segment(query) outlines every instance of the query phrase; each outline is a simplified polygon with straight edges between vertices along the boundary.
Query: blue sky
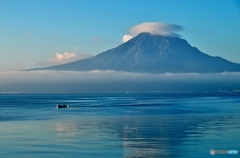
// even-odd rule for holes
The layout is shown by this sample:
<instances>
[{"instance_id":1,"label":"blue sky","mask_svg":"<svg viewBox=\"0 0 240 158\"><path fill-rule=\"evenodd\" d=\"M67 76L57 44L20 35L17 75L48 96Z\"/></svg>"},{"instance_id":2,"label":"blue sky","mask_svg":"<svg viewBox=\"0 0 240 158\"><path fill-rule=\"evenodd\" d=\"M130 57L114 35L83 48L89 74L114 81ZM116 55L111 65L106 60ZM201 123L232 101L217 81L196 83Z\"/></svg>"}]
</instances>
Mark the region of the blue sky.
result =
<instances>
[{"instance_id":1,"label":"blue sky","mask_svg":"<svg viewBox=\"0 0 240 158\"><path fill-rule=\"evenodd\" d=\"M198 48L203 52L213 56L220 56L234 62L240 63L240 30L240 2L236 0L158 0L123 0L119 1L111 0L12 0L0 0L0 7L0 71L14 70L28 68L43 66L51 63L57 63L55 59L65 59L73 57L79 58L93 56L106 50L117 46L122 43L122 38L132 26L146 22L164 22L183 26L184 29L178 33L192 45Z\"/></svg>"}]
</instances>

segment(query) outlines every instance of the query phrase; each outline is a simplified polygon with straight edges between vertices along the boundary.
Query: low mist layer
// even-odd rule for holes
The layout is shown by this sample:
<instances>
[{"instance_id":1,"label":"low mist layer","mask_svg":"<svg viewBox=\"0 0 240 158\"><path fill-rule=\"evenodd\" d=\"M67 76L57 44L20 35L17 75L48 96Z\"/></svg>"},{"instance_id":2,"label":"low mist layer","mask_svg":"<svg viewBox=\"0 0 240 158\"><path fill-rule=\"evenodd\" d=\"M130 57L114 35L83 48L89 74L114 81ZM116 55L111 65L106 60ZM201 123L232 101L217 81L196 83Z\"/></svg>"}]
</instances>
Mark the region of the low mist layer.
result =
<instances>
[{"instance_id":1,"label":"low mist layer","mask_svg":"<svg viewBox=\"0 0 240 158\"><path fill-rule=\"evenodd\" d=\"M134 93L195 93L232 92L240 92L240 82L239 84L240 73L231 73L209 74L199 74L195 73L183 74L173 74L169 73L161 74L151 74L131 73L111 71L100 71L96 70L88 72L50 71L32 71L0 72L0 93L127 93L125 92Z\"/></svg>"}]
</instances>

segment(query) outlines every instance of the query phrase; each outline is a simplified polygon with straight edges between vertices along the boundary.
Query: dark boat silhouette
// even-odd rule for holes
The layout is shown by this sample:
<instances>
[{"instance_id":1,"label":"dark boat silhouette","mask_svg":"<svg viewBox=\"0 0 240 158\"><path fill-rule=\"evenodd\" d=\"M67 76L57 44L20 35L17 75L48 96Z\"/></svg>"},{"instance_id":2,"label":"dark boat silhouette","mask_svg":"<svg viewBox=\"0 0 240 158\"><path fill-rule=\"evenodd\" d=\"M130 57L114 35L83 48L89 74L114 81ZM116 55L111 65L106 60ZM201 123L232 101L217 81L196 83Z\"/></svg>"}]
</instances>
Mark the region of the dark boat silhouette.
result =
<instances>
[{"instance_id":1,"label":"dark boat silhouette","mask_svg":"<svg viewBox=\"0 0 240 158\"><path fill-rule=\"evenodd\" d=\"M57 104L56 107L59 108L68 108L68 105L66 104Z\"/></svg>"}]
</instances>

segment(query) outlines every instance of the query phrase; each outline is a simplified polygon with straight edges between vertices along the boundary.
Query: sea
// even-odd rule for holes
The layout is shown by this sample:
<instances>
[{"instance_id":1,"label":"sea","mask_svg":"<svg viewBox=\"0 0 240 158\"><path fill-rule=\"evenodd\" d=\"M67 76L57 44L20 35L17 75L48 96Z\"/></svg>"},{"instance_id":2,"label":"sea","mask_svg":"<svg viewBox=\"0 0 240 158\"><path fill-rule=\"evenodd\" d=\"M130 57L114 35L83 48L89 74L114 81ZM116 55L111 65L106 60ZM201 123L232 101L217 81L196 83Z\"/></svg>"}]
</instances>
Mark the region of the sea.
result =
<instances>
[{"instance_id":1,"label":"sea","mask_svg":"<svg viewBox=\"0 0 240 158\"><path fill-rule=\"evenodd\" d=\"M77 157L90 158L181 158L192 158L240 157L240 123L240 94L232 94L228 93L224 94L167 94L149 93L143 94L122 93L118 94L0 94L0 157L15 158L19 157L28 158L40 158L45 157L54 158L58 157L65 158ZM68 108L57 109L55 104L68 104ZM214 151L211 156L210 152L211 148Z\"/></svg>"}]
</instances>

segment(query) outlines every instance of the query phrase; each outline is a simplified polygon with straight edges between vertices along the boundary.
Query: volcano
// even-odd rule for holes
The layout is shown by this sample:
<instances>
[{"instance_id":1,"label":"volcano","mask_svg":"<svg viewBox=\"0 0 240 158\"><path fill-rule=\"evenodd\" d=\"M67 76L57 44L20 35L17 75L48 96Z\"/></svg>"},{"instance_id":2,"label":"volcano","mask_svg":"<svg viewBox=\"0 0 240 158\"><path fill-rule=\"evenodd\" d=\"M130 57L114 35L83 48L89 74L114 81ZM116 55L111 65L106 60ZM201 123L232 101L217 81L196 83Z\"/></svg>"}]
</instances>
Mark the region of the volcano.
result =
<instances>
[{"instance_id":1,"label":"volcano","mask_svg":"<svg viewBox=\"0 0 240 158\"><path fill-rule=\"evenodd\" d=\"M186 40L178 37L167 37L158 35L154 35L149 33L142 33L128 41L115 48L106 51L95 56L91 58L80 60L74 62L42 68L36 68L30 70L45 70L68 71L80 71L103 70L109 70L129 72L144 73L209 73L232 72L240 72L240 64L234 63L226 60L220 57L216 57L210 56L200 51L196 47L192 47Z\"/></svg>"}]
</instances>

